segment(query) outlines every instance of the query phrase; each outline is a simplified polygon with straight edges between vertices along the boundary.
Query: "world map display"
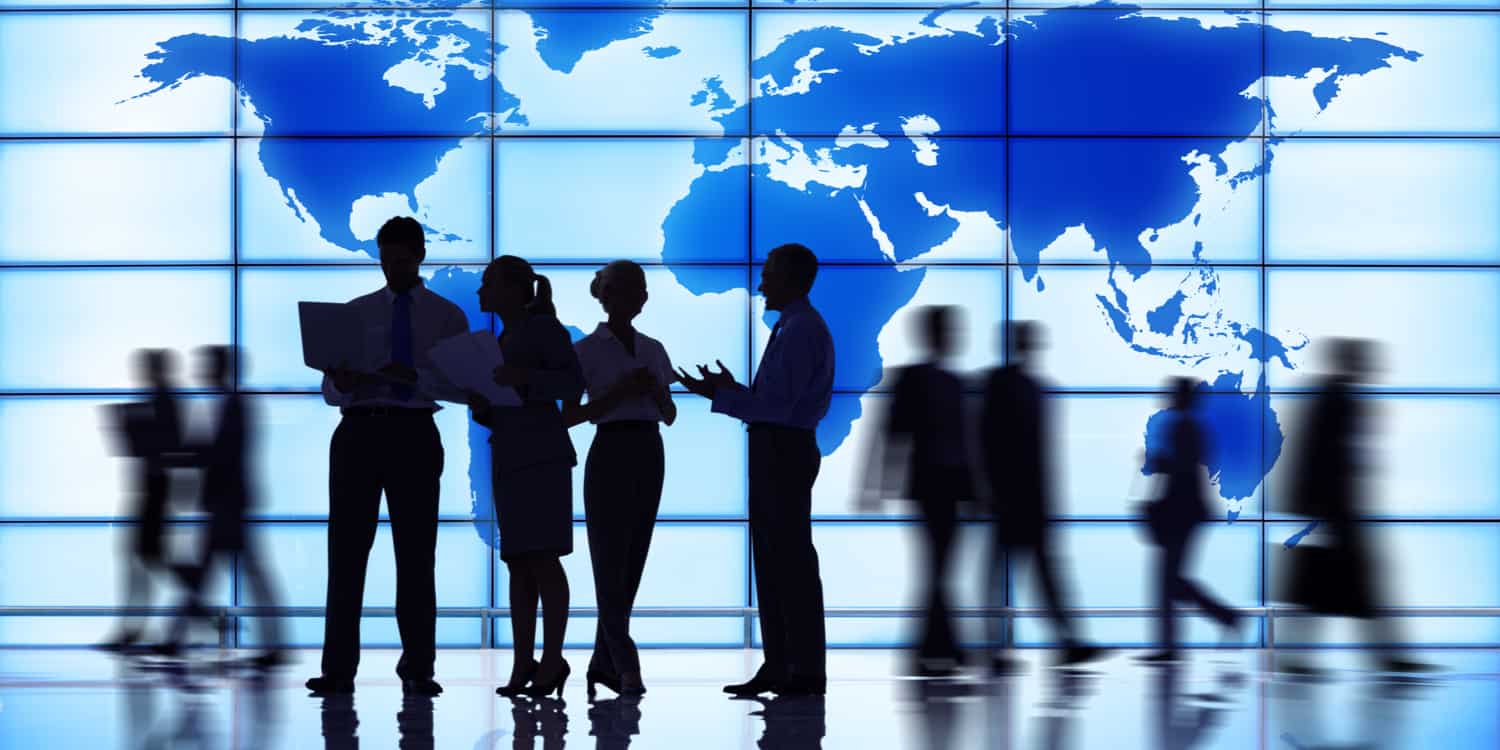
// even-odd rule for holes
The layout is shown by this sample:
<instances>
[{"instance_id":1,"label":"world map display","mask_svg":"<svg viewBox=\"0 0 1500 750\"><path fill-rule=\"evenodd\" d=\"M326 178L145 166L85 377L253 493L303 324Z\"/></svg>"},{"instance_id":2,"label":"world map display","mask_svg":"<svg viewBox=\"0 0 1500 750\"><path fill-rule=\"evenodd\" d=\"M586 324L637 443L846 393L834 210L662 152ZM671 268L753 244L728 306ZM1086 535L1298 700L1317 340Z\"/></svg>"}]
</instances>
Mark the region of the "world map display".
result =
<instances>
[{"instance_id":1,"label":"world map display","mask_svg":"<svg viewBox=\"0 0 1500 750\"><path fill-rule=\"evenodd\" d=\"M967 231L1003 232L1025 285L1048 295L1047 256L1065 246L1101 257L1109 266L1104 286L1067 304L1091 308L1115 345L1204 377L1204 415L1212 438L1206 464L1233 521L1282 453L1283 431L1269 400L1264 364L1293 368L1309 339L1295 330L1270 332L1226 303L1213 244L1234 240L1207 230L1242 191L1257 191L1274 166L1279 140L1260 136L1278 116L1265 95L1264 79L1298 80L1308 86L1315 111L1333 106L1351 80L1422 60L1423 53L1372 37L1334 37L1264 25L1252 14L1177 14L1106 4L1017 14L959 5L911 16L911 22L875 24L807 22L756 48L746 85L706 71L692 87L667 92L654 79L633 82L703 113L717 130L697 137L691 154L696 176L659 220L659 260L692 295L722 294L734 277L701 272L704 255L734 222L746 223L756 259L781 242L803 242L828 260L863 268L862 274L824 273L811 296L834 332L839 379L857 393L876 388L885 366L876 338L896 314L911 304L930 266ZM506 45L464 10L424 11L393 9L308 13L255 38L186 34L161 39L138 74L151 85L139 97L150 98L203 77L227 79L264 132L253 157L280 189L286 211L336 248L376 257L374 242L351 229L351 211L368 196L394 197L418 214L418 187L470 139L494 133L524 135L532 125L527 98L507 86ZM562 84L554 97L587 96L565 88L582 60L651 35L635 53L669 67L687 44L664 44L653 31L674 10L644 7L596 13L533 9L511 14L528 24L536 53ZM476 307L477 270L453 266L433 269L428 287L463 306L475 328L488 324ZM825 456L844 446L862 413L860 398L837 399L817 432ZM488 519L488 454L483 427L469 426L475 517ZM430 241L458 245L486 241L423 216ZM1139 425L1144 449L1165 439L1164 412ZM1040 137L1050 133L1084 134L1093 138ZM589 321L569 321L578 337ZM755 205L746 218L746 183ZM1158 268L1162 254L1178 261Z\"/></svg>"}]
</instances>

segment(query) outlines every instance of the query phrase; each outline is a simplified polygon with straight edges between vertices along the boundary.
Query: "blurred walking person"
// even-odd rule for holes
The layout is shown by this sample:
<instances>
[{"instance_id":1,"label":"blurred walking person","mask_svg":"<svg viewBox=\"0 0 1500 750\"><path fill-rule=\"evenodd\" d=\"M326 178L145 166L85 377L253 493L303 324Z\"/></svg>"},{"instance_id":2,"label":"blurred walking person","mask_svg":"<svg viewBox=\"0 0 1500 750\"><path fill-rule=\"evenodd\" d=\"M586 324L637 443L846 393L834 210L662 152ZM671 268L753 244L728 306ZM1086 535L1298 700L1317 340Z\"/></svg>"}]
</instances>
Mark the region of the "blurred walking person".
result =
<instances>
[{"instance_id":1,"label":"blurred walking person","mask_svg":"<svg viewBox=\"0 0 1500 750\"><path fill-rule=\"evenodd\" d=\"M1207 480L1202 467L1207 451L1207 440L1197 412L1199 382L1190 378L1172 378L1166 435L1163 445L1148 446L1145 471L1165 474L1161 495L1147 506L1145 521L1158 548L1157 584L1158 651L1141 657L1142 662L1171 662L1177 658L1177 626L1174 607L1177 602L1194 603L1227 630L1236 629L1241 617L1183 574L1199 529L1209 517Z\"/></svg>"},{"instance_id":2,"label":"blurred walking person","mask_svg":"<svg viewBox=\"0 0 1500 750\"><path fill-rule=\"evenodd\" d=\"M1009 561L1029 557L1058 640L1063 646L1060 662L1071 665L1100 657L1104 651L1081 641L1066 611L1068 596L1059 572L1050 521L1054 514L1052 451L1052 424L1045 387L1035 372L1036 358L1044 343L1040 325L1029 321L1012 322L1007 334L1011 355L1009 363L990 372L985 387L980 426L983 472L991 505L993 551L989 565L991 606L998 606ZM1003 652L992 659L991 668L997 673L1011 672L1020 665ZM996 617L991 641L1005 643Z\"/></svg>"},{"instance_id":3,"label":"blurred walking person","mask_svg":"<svg viewBox=\"0 0 1500 750\"><path fill-rule=\"evenodd\" d=\"M181 443L181 422L175 393L176 355L167 349L144 349L135 353L137 378L150 390L145 402L124 405L120 413L124 415L119 425L135 463L132 485L131 531L125 556L125 606L131 609L148 608L151 597L151 573L168 570L164 556L164 541L171 486L169 471L173 454L179 451ZM141 641L144 617L126 614L121 620L118 632L99 645L106 650L125 652Z\"/></svg>"}]
</instances>

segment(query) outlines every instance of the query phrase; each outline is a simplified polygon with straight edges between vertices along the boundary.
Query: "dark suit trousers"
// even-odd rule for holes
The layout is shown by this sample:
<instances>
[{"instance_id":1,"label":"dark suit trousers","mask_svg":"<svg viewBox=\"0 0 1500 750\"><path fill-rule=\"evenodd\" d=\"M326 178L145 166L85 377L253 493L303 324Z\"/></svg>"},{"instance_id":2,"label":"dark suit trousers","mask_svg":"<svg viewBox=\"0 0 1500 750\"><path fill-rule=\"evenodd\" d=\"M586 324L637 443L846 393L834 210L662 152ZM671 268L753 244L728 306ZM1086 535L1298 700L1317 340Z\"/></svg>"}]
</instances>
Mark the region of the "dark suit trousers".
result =
<instances>
[{"instance_id":1,"label":"dark suit trousers","mask_svg":"<svg viewBox=\"0 0 1500 750\"><path fill-rule=\"evenodd\" d=\"M664 449L656 423L632 423L628 425L602 425L592 443L585 466L584 496L588 538L599 616L590 668L612 674L641 671L637 650L629 631L630 616L642 576L661 498L664 476Z\"/></svg>"},{"instance_id":2,"label":"dark suit trousers","mask_svg":"<svg viewBox=\"0 0 1500 750\"><path fill-rule=\"evenodd\" d=\"M435 658L436 601L434 575L440 476L443 465L443 449L432 416L414 412L397 416L345 416L334 434L330 448L327 606L321 671L327 676L353 678L359 662L360 622L367 562L376 533L382 490L387 500L396 565L396 616L403 649L396 671L404 680L431 677Z\"/></svg>"},{"instance_id":3,"label":"dark suit trousers","mask_svg":"<svg viewBox=\"0 0 1500 750\"><path fill-rule=\"evenodd\" d=\"M794 677L821 680L826 676L826 646L823 597L817 554L812 541L810 516L812 488L822 460L813 431L753 424L749 431L749 519L760 624L766 668L773 677Z\"/></svg>"},{"instance_id":4,"label":"dark suit trousers","mask_svg":"<svg viewBox=\"0 0 1500 750\"><path fill-rule=\"evenodd\" d=\"M1173 603L1180 602L1195 604L1223 626L1235 621L1235 612L1211 596L1197 584L1184 576L1183 569L1187 564L1192 543L1197 533L1199 524L1194 524L1166 541L1162 546L1157 586L1158 634L1161 650L1173 650L1176 646L1176 621Z\"/></svg>"},{"instance_id":5,"label":"dark suit trousers","mask_svg":"<svg viewBox=\"0 0 1500 750\"><path fill-rule=\"evenodd\" d=\"M947 580L957 529L956 496L945 491L937 491L926 497L918 497L917 501L922 517L922 528L927 554L926 600L921 634L918 641L917 653L920 658L960 658L960 651L953 625L947 590Z\"/></svg>"}]
</instances>

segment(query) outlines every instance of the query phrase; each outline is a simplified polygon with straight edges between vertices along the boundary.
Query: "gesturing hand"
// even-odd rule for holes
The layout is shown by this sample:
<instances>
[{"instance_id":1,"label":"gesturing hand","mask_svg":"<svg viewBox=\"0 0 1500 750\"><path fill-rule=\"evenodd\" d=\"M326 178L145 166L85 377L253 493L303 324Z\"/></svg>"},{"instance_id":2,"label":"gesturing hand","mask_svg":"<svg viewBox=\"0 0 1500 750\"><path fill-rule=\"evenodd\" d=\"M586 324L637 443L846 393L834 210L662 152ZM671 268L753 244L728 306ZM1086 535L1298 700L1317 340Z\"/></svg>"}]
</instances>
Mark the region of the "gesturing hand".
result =
<instances>
[{"instance_id":1,"label":"gesturing hand","mask_svg":"<svg viewBox=\"0 0 1500 750\"><path fill-rule=\"evenodd\" d=\"M718 372L710 371L706 366L702 365L697 366L703 379L711 383L717 388L731 388L737 385L737 381L727 368L717 359L715 363L719 368Z\"/></svg>"},{"instance_id":2,"label":"gesturing hand","mask_svg":"<svg viewBox=\"0 0 1500 750\"><path fill-rule=\"evenodd\" d=\"M680 367L677 370L678 380L688 391L708 399L713 399L717 390L716 386L706 378L695 378ZM700 370L705 369L700 366Z\"/></svg>"}]
</instances>

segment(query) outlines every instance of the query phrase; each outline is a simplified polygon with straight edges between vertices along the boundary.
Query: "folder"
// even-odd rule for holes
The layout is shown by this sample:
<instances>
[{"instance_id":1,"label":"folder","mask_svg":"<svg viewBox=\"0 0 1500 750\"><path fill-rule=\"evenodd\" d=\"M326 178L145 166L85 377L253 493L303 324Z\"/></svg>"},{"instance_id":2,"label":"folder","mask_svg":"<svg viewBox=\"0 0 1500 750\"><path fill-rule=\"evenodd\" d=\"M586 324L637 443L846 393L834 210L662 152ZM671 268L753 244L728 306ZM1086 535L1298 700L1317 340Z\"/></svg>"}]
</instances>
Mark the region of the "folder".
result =
<instances>
[{"instance_id":1,"label":"folder","mask_svg":"<svg viewBox=\"0 0 1500 750\"><path fill-rule=\"evenodd\" d=\"M493 370L504 363L504 357L495 337L487 332L471 332L450 337L439 342L429 350L429 357L440 373L452 383L462 389L479 393L489 400L492 406L519 406L523 403L513 388L496 384L493 379Z\"/></svg>"},{"instance_id":2,"label":"folder","mask_svg":"<svg viewBox=\"0 0 1500 750\"><path fill-rule=\"evenodd\" d=\"M323 371L343 368L357 369L365 366L364 333L357 311L349 304L298 301L303 360L308 367Z\"/></svg>"}]
</instances>

